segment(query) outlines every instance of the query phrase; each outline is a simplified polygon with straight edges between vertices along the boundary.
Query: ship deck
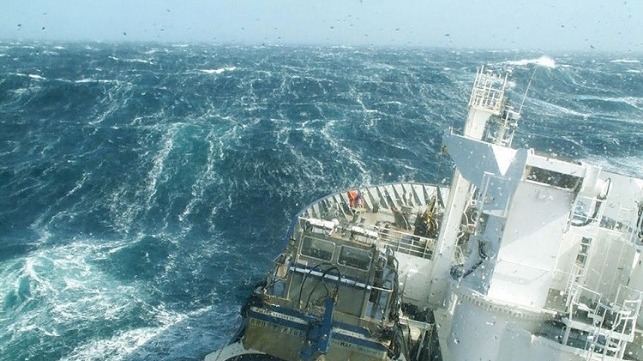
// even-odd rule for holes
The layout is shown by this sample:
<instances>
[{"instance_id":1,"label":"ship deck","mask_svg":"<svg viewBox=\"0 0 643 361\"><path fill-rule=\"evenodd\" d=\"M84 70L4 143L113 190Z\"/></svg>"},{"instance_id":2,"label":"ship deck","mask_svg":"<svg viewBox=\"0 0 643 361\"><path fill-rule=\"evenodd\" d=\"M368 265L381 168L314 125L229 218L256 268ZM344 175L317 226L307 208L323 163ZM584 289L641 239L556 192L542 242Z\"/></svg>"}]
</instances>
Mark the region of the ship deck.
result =
<instances>
[{"instance_id":1,"label":"ship deck","mask_svg":"<svg viewBox=\"0 0 643 361\"><path fill-rule=\"evenodd\" d=\"M437 233L433 236L418 236L415 227L417 215L427 210L432 201L436 202L439 209L443 208L444 201L448 196L448 188L430 184L416 183L396 183L383 185L355 188L361 193L362 201L356 202L352 205L346 191L332 194L316 201L310 205L300 213L300 218L319 219L327 221L338 220L343 228L358 227L357 230L363 230L377 238L377 242L388 245L396 252L428 259L432 258Z\"/></svg>"}]
</instances>

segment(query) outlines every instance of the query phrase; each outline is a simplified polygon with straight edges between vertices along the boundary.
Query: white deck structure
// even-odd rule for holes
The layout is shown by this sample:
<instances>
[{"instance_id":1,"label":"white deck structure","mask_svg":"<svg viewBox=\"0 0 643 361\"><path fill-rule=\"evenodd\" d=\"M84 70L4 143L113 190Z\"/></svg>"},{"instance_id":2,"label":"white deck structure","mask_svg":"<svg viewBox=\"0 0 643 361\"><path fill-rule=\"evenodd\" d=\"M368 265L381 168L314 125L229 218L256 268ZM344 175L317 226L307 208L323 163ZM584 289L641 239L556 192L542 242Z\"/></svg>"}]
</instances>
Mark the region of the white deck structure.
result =
<instances>
[{"instance_id":1,"label":"white deck structure","mask_svg":"<svg viewBox=\"0 0 643 361\"><path fill-rule=\"evenodd\" d=\"M458 280L451 282L448 291L441 282L436 284L436 294L447 293L450 305L441 315L450 327L442 328L443 350L450 360L599 360L641 359L640 346L631 347L626 353L628 343L634 342L642 302L641 265L641 206L643 202L643 180L612 173L588 164L559 160L530 149L509 148L512 131L504 126L512 123L510 109L500 119L501 126L483 142L481 129L490 130L482 114L499 115L495 99L502 99L505 81L481 71L475 84L495 84L494 88L483 85L473 89L465 135L447 133L444 142L463 180L456 177L452 189L469 186L465 197L473 207L477 218L468 242L467 258ZM453 230L443 229L439 242L445 250L454 245ZM434 270L443 273L444 269L437 262ZM432 274L435 281L443 274Z\"/></svg>"}]
</instances>

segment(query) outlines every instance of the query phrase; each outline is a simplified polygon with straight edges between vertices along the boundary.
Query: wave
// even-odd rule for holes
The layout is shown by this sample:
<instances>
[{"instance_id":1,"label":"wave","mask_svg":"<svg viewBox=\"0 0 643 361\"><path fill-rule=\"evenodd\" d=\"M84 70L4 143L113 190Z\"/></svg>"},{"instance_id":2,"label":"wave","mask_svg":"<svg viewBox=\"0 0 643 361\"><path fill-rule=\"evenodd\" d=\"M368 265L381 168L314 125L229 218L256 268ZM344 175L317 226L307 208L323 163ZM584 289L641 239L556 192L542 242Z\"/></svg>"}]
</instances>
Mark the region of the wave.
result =
<instances>
[{"instance_id":1,"label":"wave","mask_svg":"<svg viewBox=\"0 0 643 361\"><path fill-rule=\"evenodd\" d=\"M121 360L134 353L150 341L158 337L174 325L178 324L185 320L188 316L187 315L166 310L159 308L157 312L158 325L151 327L141 327L130 330L124 330L110 337L93 339L88 341L84 344L77 347L68 355L62 358L61 361L110 360ZM177 341L178 337L174 341Z\"/></svg>"},{"instance_id":2,"label":"wave","mask_svg":"<svg viewBox=\"0 0 643 361\"><path fill-rule=\"evenodd\" d=\"M229 267L229 261L221 261L210 267L212 257L221 251L216 242L202 242L197 248L182 244L182 248L168 253L174 246L169 235L152 237L142 235L133 239L100 239L88 237L76 237L71 244L53 245L52 234L37 248L26 255L0 262L0 312L0 337L3 349L0 359L8 359L119 360L127 359L138 360L141 353L154 354L159 341L168 345L186 343L181 349L182 355L172 352L163 358L157 355L152 359L196 359L194 340L206 336L211 340L200 347L200 352L205 353L214 347L212 340L219 339L219 330L227 328L226 323L237 311L236 305L197 304L190 308L176 306L169 302L176 293L200 291L212 298L217 292L209 288L204 290L196 279L206 275L205 270L215 272L211 267ZM193 274L180 281L172 276L177 273ZM180 291L173 289L172 285L177 281L181 283ZM227 272L239 273L237 265ZM197 321L202 317L208 317L208 322ZM226 251L238 252L229 247Z\"/></svg>"},{"instance_id":3,"label":"wave","mask_svg":"<svg viewBox=\"0 0 643 361\"><path fill-rule=\"evenodd\" d=\"M538 110L539 114L551 116L555 118L560 118L561 115L569 115L586 119L592 116L592 113L584 112L577 110L573 109L569 107L557 104L554 102L532 98L528 98L532 103L538 106Z\"/></svg>"},{"instance_id":4,"label":"wave","mask_svg":"<svg viewBox=\"0 0 643 361\"><path fill-rule=\"evenodd\" d=\"M522 66L531 65L531 64L554 69L556 66L556 61L552 58L548 56L542 56L538 58L525 59L513 61L508 61L504 63L517 66Z\"/></svg>"},{"instance_id":5,"label":"wave","mask_svg":"<svg viewBox=\"0 0 643 361\"><path fill-rule=\"evenodd\" d=\"M21 73L17 72L19 73L13 73L12 75L29 78L31 79L40 81L47 80L46 78L41 75L37 74L33 74L29 73L30 74Z\"/></svg>"},{"instance_id":6,"label":"wave","mask_svg":"<svg viewBox=\"0 0 643 361\"><path fill-rule=\"evenodd\" d=\"M580 95L575 98L581 100L585 100L603 102L609 102L616 103L625 104L639 110L643 110L643 97L628 96L620 97L610 97L595 95Z\"/></svg>"},{"instance_id":7,"label":"wave","mask_svg":"<svg viewBox=\"0 0 643 361\"><path fill-rule=\"evenodd\" d=\"M199 71L200 71L207 74L221 74L225 72L235 71L237 68L233 66L229 66L229 67L218 68L214 69L199 69Z\"/></svg>"},{"instance_id":8,"label":"wave","mask_svg":"<svg viewBox=\"0 0 643 361\"><path fill-rule=\"evenodd\" d=\"M146 59L132 58L120 58L113 56L109 56L108 58L112 60L120 62L133 63L141 63L145 64L154 65L155 63L151 61Z\"/></svg>"},{"instance_id":9,"label":"wave","mask_svg":"<svg viewBox=\"0 0 643 361\"><path fill-rule=\"evenodd\" d=\"M143 292L132 284L128 285L116 281L101 271L95 261L113 245L95 245L89 242L80 240L75 243L59 247L47 247L37 250L26 257L2 262L0 292L3 296L2 312L10 319L0 318L0 339L6 340L4 352L14 352L12 359L21 359L15 346L26 342L38 340L50 346L62 348L63 344L58 344L61 335L73 329L99 327L119 318L133 305L135 300L144 296ZM54 349L46 352L60 352ZM36 355L43 355L40 350Z\"/></svg>"},{"instance_id":10,"label":"wave","mask_svg":"<svg viewBox=\"0 0 643 361\"><path fill-rule=\"evenodd\" d=\"M103 79L87 78L84 78L76 80L73 82L78 84L91 83L100 83L105 84L116 83L120 82L117 80Z\"/></svg>"},{"instance_id":11,"label":"wave","mask_svg":"<svg viewBox=\"0 0 643 361\"><path fill-rule=\"evenodd\" d=\"M636 63L640 63L640 60L636 59L632 59L626 58L624 59L618 59L610 60L610 63L620 63L629 64Z\"/></svg>"}]
</instances>

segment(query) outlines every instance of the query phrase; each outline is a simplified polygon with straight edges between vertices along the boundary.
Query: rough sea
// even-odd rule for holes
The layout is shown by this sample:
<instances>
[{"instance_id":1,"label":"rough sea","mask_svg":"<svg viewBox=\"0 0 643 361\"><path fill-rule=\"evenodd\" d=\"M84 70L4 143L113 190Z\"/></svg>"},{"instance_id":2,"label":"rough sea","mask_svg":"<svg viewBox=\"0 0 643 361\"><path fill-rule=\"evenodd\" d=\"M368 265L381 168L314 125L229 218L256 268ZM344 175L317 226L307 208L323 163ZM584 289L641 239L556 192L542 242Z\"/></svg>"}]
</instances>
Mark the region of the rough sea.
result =
<instances>
[{"instance_id":1,"label":"rough sea","mask_svg":"<svg viewBox=\"0 0 643 361\"><path fill-rule=\"evenodd\" d=\"M463 51L436 49L321 47L268 47L138 44L56 44L0 42L0 360L197 360L224 345L238 328L240 305L280 251L290 220L302 206L328 193L356 186L404 180L448 184L453 165L441 151L441 136L449 127L462 127L471 86L478 66L512 70L510 95L515 106L525 102L514 144L598 164L626 174L643 176L643 55Z\"/></svg>"}]
</instances>

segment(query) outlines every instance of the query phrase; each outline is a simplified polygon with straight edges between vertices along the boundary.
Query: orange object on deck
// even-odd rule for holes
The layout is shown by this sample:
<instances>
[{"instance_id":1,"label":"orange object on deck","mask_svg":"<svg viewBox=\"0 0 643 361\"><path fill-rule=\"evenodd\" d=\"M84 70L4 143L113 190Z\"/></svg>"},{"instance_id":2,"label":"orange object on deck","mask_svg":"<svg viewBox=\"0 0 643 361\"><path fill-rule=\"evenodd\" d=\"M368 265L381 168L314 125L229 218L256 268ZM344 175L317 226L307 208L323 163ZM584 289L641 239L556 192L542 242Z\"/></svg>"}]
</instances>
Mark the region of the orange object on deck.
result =
<instances>
[{"instance_id":1,"label":"orange object on deck","mask_svg":"<svg viewBox=\"0 0 643 361\"><path fill-rule=\"evenodd\" d=\"M357 205L362 206L363 203L362 196L361 192L358 190L350 190L346 192L349 200L349 204L351 208L353 208Z\"/></svg>"}]
</instances>

